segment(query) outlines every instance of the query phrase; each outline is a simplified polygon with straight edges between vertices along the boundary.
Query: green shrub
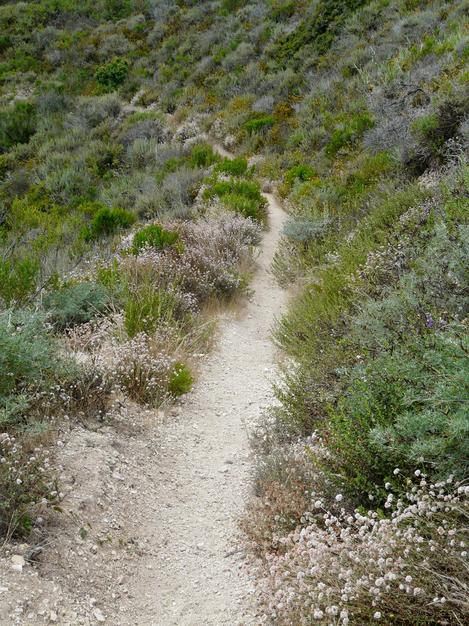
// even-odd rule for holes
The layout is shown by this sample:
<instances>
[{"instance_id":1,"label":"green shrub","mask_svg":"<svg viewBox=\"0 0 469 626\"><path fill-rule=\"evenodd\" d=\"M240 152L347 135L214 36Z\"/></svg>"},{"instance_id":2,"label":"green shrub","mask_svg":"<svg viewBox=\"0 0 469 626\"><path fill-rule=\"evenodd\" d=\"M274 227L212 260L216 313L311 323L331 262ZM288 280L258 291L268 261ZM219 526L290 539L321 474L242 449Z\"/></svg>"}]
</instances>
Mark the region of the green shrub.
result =
<instances>
[{"instance_id":1,"label":"green shrub","mask_svg":"<svg viewBox=\"0 0 469 626\"><path fill-rule=\"evenodd\" d=\"M26 257L15 261L11 260L0 260L0 299L8 306L14 302L18 304L24 302L33 292L37 286L37 280L40 268L38 260Z\"/></svg>"},{"instance_id":2,"label":"green shrub","mask_svg":"<svg viewBox=\"0 0 469 626\"><path fill-rule=\"evenodd\" d=\"M247 0L223 0L222 3L222 7L225 11L229 12L233 12L237 10L246 4Z\"/></svg>"},{"instance_id":3,"label":"green shrub","mask_svg":"<svg viewBox=\"0 0 469 626\"><path fill-rule=\"evenodd\" d=\"M217 171L233 176L240 176L244 175L247 171L248 167L248 163L246 159L242 157L233 159L227 158L223 158L217 166Z\"/></svg>"},{"instance_id":4,"label":"green shrub","mask_svg":"<svg viewBox=\"0 0 469 626\"><path fill-rule=\"evenodd\" d=\"M261 192L259 184L254 181L232 179L228 181L218 181L209 186L204 193L207 198L218 196L226 206L230 209L238 212L246 217L250 217L262 223L266 222L267 214L266 210L267 202Z\"/></svg>"},{"instance_id":5,"label":"green shrub","mask_svg":"<svg viewBox=\"0 0 469 626\"><path fill-rule=\"evenodd\" d=\"M261 223L265 223L267 215L264 205L253 199L238 193L230 193L223 196L223 204L229 209L238 213L244 217L253 219Z\"/></svg>"},{"instance_id":6,"label":"green shrub","mask_svg":"<svg viewBox=\"0 0 469 626\"><path fill-rule=\"evenodd\" d=\"M98 67L95 73L95 79L105 90L110 91L114 90L123 83L127 76L129 71L129 64L127 60L120 57L116 57L104 65Z\"/></svg>"},{"instance_id":7,"label":"green shrub","mask_svg":"<svg viewBox=\"0 0 469 626\"><path fill-rule=\"evenodd\" d=\"M159 250L174 245L179 239L179 235L177 232L164 229L164 227L158 224L150 224L135 233L132 243L132 252L136 255L143 249L147 247L153 248Z\"/></svg>"},{"instance_id":8,"label":"green shrub","mask_svg":"<svg viewBox=\"0 0 469 626\"><path fill-rule=\"evenodd\" d=\"M304 164L299 164L287 170L284 175L283 182L279 188L279 192L282 197L286 197L290 192L295 182L298 181L304 183L309 181L315 179L317 175L315 171L311 166Z\"/></svg>"},{"instance_id":9,"label":"green shrub","mask_svg":"<svg viewBox=\"0 0 469 626\"><path fill-rule=\"evenodd\" d=\"M58 329L62 330L69 327L87 322L106 311L110 304L110 298L108 290L102 285L91 282L85 282L67 286L49 294L44 298L44 306L48 314L48 318L54 325Z\"/></svg>"},{"instance_id":10,"label":"green shrub","mask_svg":"<svg viewBox=\"0 0 469 626\"><path fill-rule=\"evenodd\" d=\"M35 391L45 391L50 389L52 385L68 375L68 364L60 357L58 346L45 328L43 315L24 310L7 310L0 313L0 422L3 426L20 423L24 418L31 402Z\"/></svg>"},{"instance_id":11,"label":"green shrub","mask_svg":"<svg viewBox=\"0 0 469 626\"><path fill-rule=\"evenodd\" d=\"M265 116L256 117L244 123L244 127L247 132L251 135L253 135L266 130L270 128L274 125L275 121L275 117L271 115L263 115Z\"/></svg>"},{"instance_id":12,"label":"green shrub","mask_svg":"<svg viewBox=\"0 0 469 626\"><path fill-rule=\"evenodd\" d=\"M104 5L104 14L106 19L115 20L119 20L131 16L134 3L130 0L105 0Z\"/></svg>"},{"instance_id":13,"label":"green shrub","mask_svg":"<svg viewBox=\"0 0 469 626\"><path fill-rule=\"evenodd\" d=\"M107 236L115 233L119 230L129 228L136 220L135 216L130 212L120 208L109 208L98 204L99 208L94 215L89 225L83 231L83 236L86 241L94 240L102 236Z\"/></svg>"},{"instance_id":14,"label":"green shrub","mask_svg":"<svg viewBox=\"0 0 469 626\"><path fill-rule=\"evenodd\" d=\"M437 110L416 119L411 126L412 133L417 141L417 145L409 150L404 157L404 162L417 174L423 172L429 165L442 163L445 159L444 148L446 142L456 136L460 125L466 114L468 105L467 98L452 96L439 105Z\"/></svg>"},{"instance_id":15,"label":"green shrub","mask_svg":"<svg viewBox=\"0 0 469 626\"><path fill-rule=\"evenodd\" d=\"M36 109L33 104L26 102L18 102L13 105L0 110L0 152L5 149L8 149L17 144L27 143L32 135L36 132Z\"/></svg>"},{"instance_id":16,"label":"green shrub","mask_svg":"<svg viewBox=\"0 0 469 626\"><path fill-rule=\"evenodd\" d=\"M369 0L320 0L316 5L314 10L310 17L300 22L295 29L280 37L272 48L271 55L275 61L283 67L298 61L307 51L310 57L315 57L325 54L332 44L344 19L354 10L365 4Z\"/></svg>"},{"instance_id":17,"label":"green shrub","mask_svg":"<svg viewBox=\"0 0 469 626\"><path fill-rule=\"evenodd\" d=\"M372 127L374 125L374 121L372 117L368 112L364 112L355 116L333 132L329 141L325 148L326 154L331 157L335 156L342 148L350 146L361 139L365 131Z\"/></svg>"},{"instance_id":18,"label":"green shrub","mask_svg":"<svg viewBox=\"0 0 469 626\"><path fill-rule=\"evenodd\" d=\"M193 383L193 377L188 367L183 363L179 362L175 364L169 380L168 389L170 393L173 397L178 397L189 392L191 390Z\"/></svg>"},{"instance_id":19,"label":"green shrub","mask_svg":"<svg viewBox=\"0 0 469 626\"><path fill-rule=\"evenodd\" d=\"M200 144L193 147L190 158L191 164L195 167L207 167L215 163L218 159L218 155L213 151L212 147L208 144Z\"/></svg>"},{"instance_id":20,"label":"green shrub","mask_svg":"<svg viewBox=\"0 0 469 626\"><path fill-rule=\"evenodd\" d=\"M453 326L446 331L415 338L391 353L386 353L365 365L354 367L351 381L336 409L329 411L328 446L333 453L332 471L339 474L350 494L359 499L392 478L394 468L398 467L410 472L416 466L425 467L432 480L444 478L450 474L461 478L467 475L469 460L469 423L463 398L469 395L469 362L467 355L469 344L464 327Z\"/></svg>"},{"instance_id":21,"label":"green shrub","mask_svg":"<svg viewBox=\"0 0 469 626\"><path fill-rule=\"evenodd\" d=\"M273 0L270 4L272 5L271 10L271 16L274 21L281 21L290 17L295 13L296 3L292 0L280 1L282 0Z\"/></svg>"},{"instance_id":22,"label":"green shrub","mask_svg":"<svg viewBox=\"0 0 469 626\"><path fill-rule=\"evenodd\" d=\"M368 190L375 183L381 179L384 175L389 174L396 169L397 165L396 160L387 152L381 152L375 155L367 155L362 161L359 167L353 172L348 175L346 180L347 192L350 196L363 193Z\"/></svg>"}]
</instances>

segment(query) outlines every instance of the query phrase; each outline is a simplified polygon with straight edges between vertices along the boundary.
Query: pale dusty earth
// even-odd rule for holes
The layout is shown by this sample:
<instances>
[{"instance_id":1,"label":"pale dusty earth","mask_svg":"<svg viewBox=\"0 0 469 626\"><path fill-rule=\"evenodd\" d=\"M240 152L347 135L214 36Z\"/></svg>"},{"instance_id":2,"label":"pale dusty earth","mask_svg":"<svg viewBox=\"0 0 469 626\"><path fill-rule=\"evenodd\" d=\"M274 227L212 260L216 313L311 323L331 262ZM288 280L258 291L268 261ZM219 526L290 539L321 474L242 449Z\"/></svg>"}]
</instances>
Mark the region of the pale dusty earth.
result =
<instances>
[{"instance_id":1,"label":"pale dusty earth","mask_svg":"<svg viewBox=\"0 0 469 626\"><path fill-rule=\"evenodd\" d=\"M122 407L120 419L95 431L78 427L62 435L56 446L65 492L62 514L55 516L42 546L6 545L0 553L0 625L87 625L101 623L117 626L254 626L263 621L256 614L254 589L246 567L237 525L249 492L252 469L247 435L258 417L273 402L271 384L275 376L275 349L269 337L274 318L281 313L287 297L272 278L270 267L280 234L284 214L273 194L265 194L269 203L270 226L263 239L252 284L252 295L236 314L225 311L219 321L214 350L203 360L197 384L181 403L164 411L143 411L134 407ZM14 568L19 556L23 556L26 565Z\"/></svg>"}]
</instances>

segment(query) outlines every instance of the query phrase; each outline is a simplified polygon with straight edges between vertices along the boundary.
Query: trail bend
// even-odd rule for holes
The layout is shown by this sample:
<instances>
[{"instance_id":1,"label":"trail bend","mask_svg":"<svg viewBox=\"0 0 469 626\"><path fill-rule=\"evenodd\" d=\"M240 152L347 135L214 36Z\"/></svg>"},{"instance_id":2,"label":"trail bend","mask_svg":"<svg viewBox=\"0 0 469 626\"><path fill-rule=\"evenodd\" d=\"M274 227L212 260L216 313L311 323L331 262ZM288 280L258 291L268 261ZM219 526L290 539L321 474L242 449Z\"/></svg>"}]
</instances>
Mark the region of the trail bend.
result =
<instances>
[{"instance_id":1,"label":"trail bend","mask_svg":"<svg viewBox=\"0 0 469 626\"><path fill-rule=\"evenodd\" d=\"M266 193L269 215L269 230L264 234L255 274L251 284L252 296L236 319L225 314L221 319L216 347L202 368L199 380L176 418L167 420L160 435L157 453L159 474L155 475L150 511L158 511L140 521L142 530L146 535L148 550L131 585L129 604L121 608L122 624L145 626L244 626L258 624L252 609L252 586L242 565L243 557L236 545L239 517L242 513L248 493L251 469L248 436L249 426L272 401L271 381L275 371L275 349L269 337L274 319L282 310L287 296L276 283L270 270L285 216L275 196ZM224 156L233 156L220 146L213 145Z\"/></svg>"}]
</instances>

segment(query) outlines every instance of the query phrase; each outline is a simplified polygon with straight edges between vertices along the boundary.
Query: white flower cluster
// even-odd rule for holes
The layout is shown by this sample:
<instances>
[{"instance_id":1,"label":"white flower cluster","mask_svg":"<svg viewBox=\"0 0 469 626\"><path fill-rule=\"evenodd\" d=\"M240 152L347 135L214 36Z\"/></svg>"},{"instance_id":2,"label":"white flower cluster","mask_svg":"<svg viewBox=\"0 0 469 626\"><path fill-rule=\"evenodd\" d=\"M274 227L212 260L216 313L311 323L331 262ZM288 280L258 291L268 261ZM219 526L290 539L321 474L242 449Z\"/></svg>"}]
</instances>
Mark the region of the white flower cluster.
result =
<instances>
[{"instance_id":1,"label":"white flower cluster","mask_svg":"<svg viewBox=\"0 0 469 626\"><path fill-rule=\"evenodd\" d=\"M464 485L453 487L451 478L443 483L429 484L418 469L415 473L418 483L413 485L409 480L409 489L405 496L388 493L389 517L383 517L374 511L364 512L342 509L338 512L324 509L322 498L316 501L318 512L314 521L277 540L283 548L269 556L263 565L264 575L261 585L266 617L281 625L293 624L304 625L316 622L330 625L365 624L376 622L388 623L392 616L402 616L402 623L410 623L415 612L440 624L464 603L464 582L467 578L468 561L464 530L469 520L469 487ZM336 503L343 500L339 493L335 498Z\"/></svg>"}]
</instances>

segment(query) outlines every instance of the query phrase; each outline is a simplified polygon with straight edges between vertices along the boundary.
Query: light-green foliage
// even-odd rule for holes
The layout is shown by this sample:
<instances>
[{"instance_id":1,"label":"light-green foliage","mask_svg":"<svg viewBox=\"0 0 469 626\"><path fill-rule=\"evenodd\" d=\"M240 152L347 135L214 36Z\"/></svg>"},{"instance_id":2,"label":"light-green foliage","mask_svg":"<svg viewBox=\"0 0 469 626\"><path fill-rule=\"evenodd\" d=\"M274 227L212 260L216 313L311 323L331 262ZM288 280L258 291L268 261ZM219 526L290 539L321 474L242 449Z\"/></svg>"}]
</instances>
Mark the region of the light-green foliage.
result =
<instances>
[{"instance_id":1,"label":"light-green foliage","mask_svg":"<svg viewBox=\"0 0 469 626\"><path fill-rule=\"evenodd\" d=\"M225 206L231 210L239 213L245 217L249 217L261 223L265 223L267 219L267 214L266 210L267 202L262 195L259 184L255 181L231 178L230 180L216 181L209 185L205 191L205 197L210 198L215 196L219 197Z\"/></svg>"},{"instance_id":2,"label":"light-green foliage","mask_svg":"<svg viewBox=\"0 0 469 626\"><path fill-rule=\"evenodd\" d=\"M157 290L150 287L143 286L138 292L129 294L126 298L124 309L124 324L127 334L131 338L140 333L146 333L150 335L155 332L156 328L160 325L178 326L177 302L174 295L163 289Z\"/></svg>"},{"instance_id":3,"label":"light-green foliage","mask_svg":"<svg viewBox=\"0 0 469 626\"><path fill-rule=\"evenodd\" d=\"M177 232L165 229L164 227L158 224L151 224L136 232L133 237L132 244L132 252L137 255L143 248L153 248L159 250L169 246L174 246L179 239L179 235Z\"/></svg>"},{"instance_id":4,"label":"light-green foliage","mask_svg":"<svg viewBox=\"0 0 469 626\"><path fill-rule=\"evenodd\" d=\"M173 397L177 397L187 393L191 390L193 382L193 377L188 367L183 363L177 362L174 367L169 379L168 390Z\"/></svg>"}]
</instances>

